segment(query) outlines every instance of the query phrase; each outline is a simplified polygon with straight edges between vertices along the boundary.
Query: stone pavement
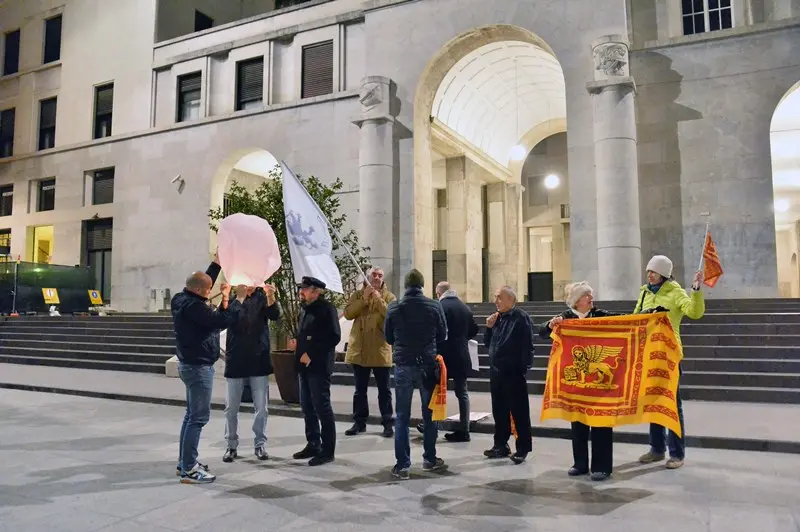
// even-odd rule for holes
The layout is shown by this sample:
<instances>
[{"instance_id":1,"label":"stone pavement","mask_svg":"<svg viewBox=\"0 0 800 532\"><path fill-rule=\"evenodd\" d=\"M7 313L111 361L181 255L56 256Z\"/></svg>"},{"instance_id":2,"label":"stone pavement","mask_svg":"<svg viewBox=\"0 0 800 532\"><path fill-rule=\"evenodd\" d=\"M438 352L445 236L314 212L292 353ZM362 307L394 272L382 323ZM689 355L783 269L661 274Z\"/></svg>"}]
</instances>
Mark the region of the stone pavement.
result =
<instances>
[{"instance_id":1,"label":"stone pavement","mask_svg":"<svg viewBox=\"0 0 800 532\"><path fill-rule=\"evenodd\" d=\"M800 453L800 406L792 405L688 401L684 404L688 446L697 447L750 450L761 450ZM183 404L185 397L184 387L178 379L152 374L107 371L7 364L0 364L0 388L25 389L40 391L57 391L71 394L170 404ZM535 436L568 437L567 423L559 420L539 421L541 397L533 396L531 400L531 413ZM339 421L349 420L352 409L352 388L348 386L332 386L333 407ZM642 443L646 440L647 425L621 427L615 430L615 442ZM270 406L272 414L295 416L300 415L299 408L282 403L276 384L271 383ZM470 397L472 412L491 412L491 402L488 394L472 392ZM215 383L213 398L216 408L223 408L225 398L225 381L220 377ZM378 423L377 390L373 386L369 390L371 414L375 415L374 422ZM458 413L457 401L451 391L448 397L448 414L453 415ZM482 422L472 429L481 432L492 432L491 423ZM415 396L412 412L419 412L418 396Z\"/></svg>"},{"instance_id":2,"label":"stone pavement","mask_svg":"<svg viewBox=\"0 0 800 532\"><path fill-rule=\"evenodd\" d=\"M181 486L174 475L177 434L183 411L180 407L133 403L0 389L0 463L4 464L0 481L0 530L23 532L79 532L256 531L472 531L479 532L583 530L637 531L797 532L800 528L800 456L691 449L685 468L675 471L635 463L642 446L616 445L614 478L601 484L565 476L571 462L569 442L551 439L536 440L531 460L518 467L507 461L486 461L479 453L492 442L488 436L477 434L471 444L439 444L438 451L451 467L440 474L423 474L419 468L421 450L419 438L412 438L412 481L394 481L388 471L393 462L392 443L374 434L339 440L336 463L314 469L289 457L304 444L302 420L271 416L268 426L270 461L254 461L246 444L241 447L243 458L232 465L221 463L223 418L215 411L201 441L201 456L220 477L212 486Z\"/></svg>"}]
</instances>

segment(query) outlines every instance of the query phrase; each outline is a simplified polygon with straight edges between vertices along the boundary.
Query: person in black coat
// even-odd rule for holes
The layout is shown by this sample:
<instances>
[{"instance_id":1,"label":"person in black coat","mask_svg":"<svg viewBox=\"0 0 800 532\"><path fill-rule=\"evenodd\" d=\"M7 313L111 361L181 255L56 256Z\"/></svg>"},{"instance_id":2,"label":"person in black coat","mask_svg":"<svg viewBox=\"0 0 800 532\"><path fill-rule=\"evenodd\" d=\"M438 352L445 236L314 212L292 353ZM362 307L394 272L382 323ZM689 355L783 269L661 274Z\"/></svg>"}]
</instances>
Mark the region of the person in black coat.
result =
<instances>
[{"instance_id":1,"label":"person in black coat","mask_svg":"<svg viewBox=\"0 0 800 532\"><path fill-rule=\"evenodd\" d=\"M450 288L450 284L445 281L438 284L436 290L444 314L447 327L447 339L438 345L438 349L444 360L448 377L453 379L455 394L459 404L460 422L459 430L445 434L445 440L452 442L470 442L469 428L470 424L470 405L467 387L467 379L473 370L467 342L478 334L478 327L474 320L472 312L466 304L459 299L456 292Z\"/></svg>"},{"instance_id":2,"label":"person in black coat","mask_svg":"<svg viewBox=\"0 0 800 532\"><path fill-rule=\"evenodd\" d=\"M236 300L230 304L239 310L239 317L236 323L227 329L225 363L225 374L227 386L225 413L226 420L225 433L227 447L222 460L229 463L238 457L238 414L243 392L246 384L250 387L254 409L254 419L253 424L255 457L260 460L268 459L266 448L267 405L269 396L269 385L268 376L273 373L273 369L270 355L269 320L276 321L280 318L280 306L275 298L273 286L266 285L266 289L242 286L236 287Z\"/></svg>"},{"instance_id":3,"label":"person in black coat","mask_svg":"<svg viewBox=\"0 0 800 532\"><path fill-rule=\"evenodd\" d=\"M571 427L574 465L568 471L569 476L578 476L587 475L591 470L591 480L602 481L607 479L611 476L613 463L613 430L609 427L591 427L579 422L572 422ZM577 319L616 316L621 314L595 308L593 304L593 290L587 282L571 283L565 288L566 296L567 310L542 325L538 334L545 339L549 339L553 329L557 324L566 319ZM589 441L591 437L592 448L591 469L589 462Z\"/></svg>"},{"instance_id":4,"label":"person in black coat","mask_svg":"<svg viewBox=\"0 0 800 532\"><path fill-rule=\"evenodd\" d=\"M309 465L314 466L325 464L334 461L336 438L335 420L330 397L331 377L334 365L335 348L340 341L341 333L337 311L333 304L324 298L325 283L313 277L303 277L299 289L300 298L304 305L300 317L295 353L300 387L300 401L305 420L306 447L292 456L296 459L310 459Z\"/></svg>"},{"instance_id":5,"label":"person in black coat","mask_svg":"<svg viewBox=\"0 0 800 532\"><path fill-rule=\"evenodd\" d=\"M505 286L496 291L495 298L496 312L487 318L484 342L488 347L490 364L490 388L492 404L492 412L495 424L494 443L492 448L483 453L488 458L499 458L510 457L515 464L523 463L532 449L530 409L526 375L533 362L533 327L530 316L516 306L517 296L511 287ZM507 441L512 434L511 422L512 416L517 432L516 451L512 456Z\"/></svg>"}]
</instances>

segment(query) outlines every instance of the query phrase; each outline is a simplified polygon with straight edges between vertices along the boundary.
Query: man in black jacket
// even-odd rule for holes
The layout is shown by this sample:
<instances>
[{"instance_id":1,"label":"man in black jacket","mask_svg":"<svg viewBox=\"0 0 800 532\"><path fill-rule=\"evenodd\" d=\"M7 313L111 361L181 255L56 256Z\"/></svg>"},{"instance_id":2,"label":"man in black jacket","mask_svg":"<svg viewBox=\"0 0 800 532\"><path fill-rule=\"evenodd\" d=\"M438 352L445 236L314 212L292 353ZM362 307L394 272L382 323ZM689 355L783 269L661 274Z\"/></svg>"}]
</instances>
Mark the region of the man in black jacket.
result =
<instances>
[{"instance_id":1,"label":"man in black jacket","mask_svg":"<svg viewBox=\"0 0 800 532\"><path fill-rule=\"evenodd\" d=\"M296 459L310 459L309 466L315 466L333 462L336 442L335 420L330 397L331 377L334 365L335 348L340 341L341 333L337 311L333 304L324 298L325 283L313 277L303 277L299 289L300 298L304 306L300 316L295 353L300 386L300 400L305 420L306 447L292 456Z\"/></svg>"},{"instance_id":2,"label":"man in black jacket","mask_svg":"<svg viewBox=\"0 0 800 532\"><path fill-rule=\"evenodd\" d=\"M392 475L402 480L410 479L409 469L411 464L409 426L414 387L416 383L420 391L424 429L423 444L423 470L434 471L445 467L444 461L436 456L437 425L432 420L432 412L429 405L434 388L437 382L434 378L436 364L437 344L444 341L447 336L447 328L440 304L423 295L424 278L418 270L412 269L405 277L405 295L398 301L393 301L388 307L384 324L384 337L393 348L394 376L396 404L395 448L396 464L392 470Z\"/></svg>"},{"instance_id":3,"label":"man in black jacket","mask_svg":"<svg viewBox=\"0 0 800 532\"><path fill-rule=\"evenodd\" d=\"M452 442L469 442L470 410L469 396L467 388L467 378L472 370L471 359L469 354L468 341L476 336L478 331L472 312L468 306L458 298L457 293L452 289L447 281L438 283L436 290L445 316L447 328L447 339L438 345L439 351L443 358L447 369L447 377L453 379L455 394L459 404L460 420L459 430L445 434L445 440Z\"/></svg>"},{"instance_id":4,"label":"man in black jacket","mask_svg":"<svg viewBox=\"0 0 800 532\"><path fill-rule=\"evenodd\" d=\"M213 285L221 270L216 258L205 273L195 272L187 278L184 290L173 297L171 307L179 364L179 374L186 387L187 407L180 433L179 463L177 472L182 483L207 483L215 481L215 476L207 472L209 468L197 461L199 439L203 427L209 421L214 369L214 365L220 354L219 331L233 325L238 317L238 309L228 309L229 285L222 284L222 301L218 310L211 307L208 299Z\"/></svg>"},{"instance_id":5,"label":"man in black jacket","mask_svg":"<svg viewBox=\"0 0 800 532\"><path fill-rule=\"evenodd\" d=\"M267 439L266 430L268 413L267 408L269 393L268 376L274 372L270 356L269 320L276 321L280 318L280 304L276 301L273 287L269 285L264 288L240 286L236 287L236 300L230 304L240 310L237 322L227 329L225 361L225 375L227 384L225 438L227 442L227 449L223 457L223 462L231 462L238 457L238 415L245 384L249 383L253 400L254 412L253 430L254 434L254 453L257 459L264 460L269 459L265 448Z\"/></svg>"},{"instance_id":6,"label":"man in black jacket","mask_svg":"<svg viewBox=\"0 0 800 532\"><path fill-rule=\"evenodd\" d=\"M510 458L517 464L524 462L532 447L530 411L526 374L533 362L533 326L529 315L516 306L516 295L512 288L505 286L495 292L496 312L487 318L484 344L488 346L490 362L490 387L492 403L492 411L495 424L494 446L483 454L489 458L501 458L510 456L508 440L512 433L511 423L512 419L517 432L516 451Z\"/></svg>"}]
</instances>

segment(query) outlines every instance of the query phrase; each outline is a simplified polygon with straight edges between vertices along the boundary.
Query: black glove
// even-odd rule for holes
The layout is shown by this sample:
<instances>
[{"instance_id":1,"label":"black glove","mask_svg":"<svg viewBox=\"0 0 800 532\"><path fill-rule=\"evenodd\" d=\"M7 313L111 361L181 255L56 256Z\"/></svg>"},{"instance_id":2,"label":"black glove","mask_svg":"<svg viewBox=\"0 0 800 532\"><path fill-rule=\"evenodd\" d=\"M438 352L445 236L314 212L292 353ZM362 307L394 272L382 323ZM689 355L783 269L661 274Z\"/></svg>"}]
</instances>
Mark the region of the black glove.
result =
<instances>
[{"instance_id":1,"label":"black glove","mask_svg":"<svg viewBox=\"0 0 800 532\"><path fill-rule=\"evenodd\" d=\"M669 309L666 308L662 306L656 306L658 307L643 310L642 312L643 314L647 314L663 312L669 312Z\"/></svg>"}]
</instances>

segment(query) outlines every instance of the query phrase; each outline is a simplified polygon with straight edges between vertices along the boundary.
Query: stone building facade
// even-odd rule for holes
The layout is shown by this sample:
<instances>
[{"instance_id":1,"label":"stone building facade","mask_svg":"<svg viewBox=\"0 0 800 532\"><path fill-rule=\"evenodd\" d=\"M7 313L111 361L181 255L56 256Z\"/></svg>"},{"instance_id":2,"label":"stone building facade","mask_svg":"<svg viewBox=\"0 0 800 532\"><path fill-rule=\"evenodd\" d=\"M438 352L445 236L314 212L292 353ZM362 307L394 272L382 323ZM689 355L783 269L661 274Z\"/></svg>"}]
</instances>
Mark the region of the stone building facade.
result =
<instances>
[{"instance_id":1,"label":"stone building facade","mask_svg":"<svg viewBox=\"0 0 800 532\"><path fill-rule=\"evenodd\" d=\"M560 288L570 280L587 279L604 299L632 299L643 277L643 264L654 252L671 256L678 281L686 282L697 265L707 222L725 264L725 277L711 297L774 297L800 291L797 263L800 205L800 156L781 159L785 180L774 181L771 125L779 104L789 101L780 134L784 146L800 131L800 111L793 115L793 90L800 81L800 0L529 0L230 0L222 3L209 0L11 0L0 3L0 122L0 235L11 257L62 264L91 264L115 308L127 311L156 310L165 289L179 290L187 273L204 265L214 245L208 226L208 209L220 205L231 180L256 185L280 159L300 173L344 181L342 209L396 290L405 271L416 266L433 282L446 276L469 301L484 299L498 285L509 284L523 294L560 298Z\"/></svg>"}]
</instances>

